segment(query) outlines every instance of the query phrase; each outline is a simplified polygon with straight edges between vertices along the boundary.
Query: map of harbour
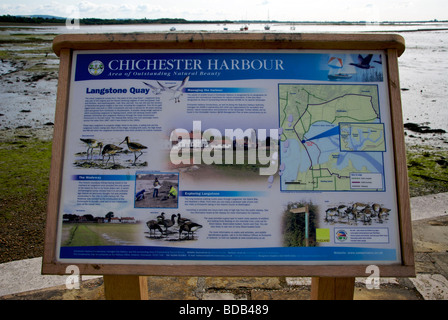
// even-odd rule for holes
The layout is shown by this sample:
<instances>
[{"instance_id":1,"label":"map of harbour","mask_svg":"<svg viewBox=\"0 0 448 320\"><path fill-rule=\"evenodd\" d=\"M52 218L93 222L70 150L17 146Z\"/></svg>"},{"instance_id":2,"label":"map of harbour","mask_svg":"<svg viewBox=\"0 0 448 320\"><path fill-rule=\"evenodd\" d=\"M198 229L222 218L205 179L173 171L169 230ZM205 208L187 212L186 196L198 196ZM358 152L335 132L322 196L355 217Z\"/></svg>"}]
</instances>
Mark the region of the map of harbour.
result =
<instances>
[{"instance_id":1,"label":"map of harbour","mask_svg":"<svg viewBox=\"0 0 448 320\"><path fill-rule=\"evenodd\" d=\"M279 84L279 100L280 126L282 130L280 146L281 155L280 160L282 170L281 179L281 191L384 191L384 175L383 154L386 150L384 124L381 123L378 98L378 89L376 85L319 84L315 85L301 84Z\"/></svg>"},{"instance_id":2,"label":"map of harbour","mask_svg":"<svg viewBox=\"0 0 448 320\"><path fill-rule=\"evenodd\" d=\"M381 123L340 123L339 127L340 129L340 135L341 151L385 151L384 130L384 125Z\"/></svg>"}]
</instances>

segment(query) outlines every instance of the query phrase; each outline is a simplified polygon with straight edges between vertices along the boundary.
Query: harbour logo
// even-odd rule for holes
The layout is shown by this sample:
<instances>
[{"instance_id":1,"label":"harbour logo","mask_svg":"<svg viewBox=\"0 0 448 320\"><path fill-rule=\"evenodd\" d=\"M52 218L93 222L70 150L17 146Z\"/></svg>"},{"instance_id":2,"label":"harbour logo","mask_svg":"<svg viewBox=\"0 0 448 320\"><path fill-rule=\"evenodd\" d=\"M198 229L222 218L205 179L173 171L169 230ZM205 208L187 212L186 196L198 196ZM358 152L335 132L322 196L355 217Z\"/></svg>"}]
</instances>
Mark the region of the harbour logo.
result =
<instances>
[{"instance_id":1,"label":"harbour logo","mask_svg":"<svg viewBox=\"0 0 448 320\"><path fill-rule=\"evenodd\" d=\"M88 67L88 70L90 74L96 76L101 74L104 70L104 65L101 61L97 60L95 60L90 63Z\"/></svg>"},{"instance_id":2,"label":"harbour logo","mask_svg":"<svg viewBox=\"0 0 448 320\"><path fill-rule=\"evenodd\" d=\"M347 240L348 235L347 235L346 231L342 230L340 230L336 232L336 240L340 241L344 241Z\"/></svg>"}]
</instances>

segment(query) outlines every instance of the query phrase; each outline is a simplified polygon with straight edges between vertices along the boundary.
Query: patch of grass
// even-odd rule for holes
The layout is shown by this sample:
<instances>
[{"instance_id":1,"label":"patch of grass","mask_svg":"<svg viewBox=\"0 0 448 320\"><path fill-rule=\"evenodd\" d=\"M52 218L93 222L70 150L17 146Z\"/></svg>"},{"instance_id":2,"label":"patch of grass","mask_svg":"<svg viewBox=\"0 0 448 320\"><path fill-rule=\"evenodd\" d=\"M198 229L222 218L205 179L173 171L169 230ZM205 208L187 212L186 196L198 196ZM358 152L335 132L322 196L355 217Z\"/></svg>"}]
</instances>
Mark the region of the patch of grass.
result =
<instances>
[{"instance_id":1,"label":"patch of grass","mask_svg":"<svg viewBox=\"0 0 448 320\"><path fill-rule=\"evenodd\" d=\"M408 148L407 153L407 162L409 182L410 192L411 197L416 196L439 193L444 192L448 192L448 151L434 149Z\"/></svg>"},{"instance_id":2,"label":"patch of grass","mask_svg":"<svg viewBox=\"0 0 448 320\"><path fill-rule=\"evenodd\" d=\"M8 60L13 58L15 57L13 53L11 51L7 50L1 50L0 53L0 59Z\"/></svg>"},{"instance_id":3,"label":"patch of grass","mask_svg":"<svg viewBox=\"0 0 448 320\"><path fill-rule=\"evenodd\" d=\"M99 246L108 245L107 241L102 238L98 233L91 230L88 224L72 224L70 231L70 238L62 244L65 246Z\"/></svg>"},{"instance_id":4,"label":"patch of grass","mask_svg":"<svg viewBox=\"0 0 448 320\"><path fill-rule=\"evenodd\" d=\"M1 142L0 147L0 166L2 169L0 172L0 219L7 219L14 215L35 215L36 212L45 214L46 210L49 175L51 156L51 141L43 141L31 138L17 138Z\"/></svg>"},{"instance_id":5,"label":"patch of grass","mask_svg":"<svg viewBox=\"0 0 448 320\"><path fill-rule=\"evenodd\" d=\"M67 238L62 241L63 246L99 246L116 245L122 242L135 242L137 224L112 224L108 223L104 224L100 223L74 223L72 224L63 224L63 234L65 234Z\"/></svg>"},{"instance_id":6,"label":"patch of grass","mask_svg":"<svg viewBox=\"0 0 448 320\"><path fill-rule=\"evenodd\" d=\"M52 50L52 42L54 38L54 35L44 35L22 34L16 34L12 35L0 35L0 42L1 46L0 51L0 58L4 60L26 60L27 62L24 69L31 72L40 71L43 69L41 65L35 67L33 66L39 62L45 62L46 58L57 59ZM51 65L46 68L47 71L58 71L58 66Z\"/></svg>"}]
</instances>

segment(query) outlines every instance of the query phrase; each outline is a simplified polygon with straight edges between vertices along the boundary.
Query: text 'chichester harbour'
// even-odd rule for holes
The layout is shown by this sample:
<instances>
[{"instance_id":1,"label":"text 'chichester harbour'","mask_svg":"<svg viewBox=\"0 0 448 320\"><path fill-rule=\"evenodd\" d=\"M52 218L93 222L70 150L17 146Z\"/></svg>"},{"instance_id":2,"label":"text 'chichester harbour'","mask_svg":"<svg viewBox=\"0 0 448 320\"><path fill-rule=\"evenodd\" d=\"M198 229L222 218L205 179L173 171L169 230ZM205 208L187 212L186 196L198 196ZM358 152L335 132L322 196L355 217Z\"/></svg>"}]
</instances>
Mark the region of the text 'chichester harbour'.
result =
<instances>
[{"instance_id":1,"label":"text 'chichester harbour'","mask_svg":"<svg viewBox=\"0 0 448 320\"><path fill-rule=\"evenodd\" d=\"M209 59L205 60L197 59L131 59L120 60L116 59L110 61L108 65L109 69L115 71L133 71L158 70L162 71L181 70L237 70L248 71L246 70L279 71L284 70L283 60L279 59Z\"/></svg>"}]
</instances>

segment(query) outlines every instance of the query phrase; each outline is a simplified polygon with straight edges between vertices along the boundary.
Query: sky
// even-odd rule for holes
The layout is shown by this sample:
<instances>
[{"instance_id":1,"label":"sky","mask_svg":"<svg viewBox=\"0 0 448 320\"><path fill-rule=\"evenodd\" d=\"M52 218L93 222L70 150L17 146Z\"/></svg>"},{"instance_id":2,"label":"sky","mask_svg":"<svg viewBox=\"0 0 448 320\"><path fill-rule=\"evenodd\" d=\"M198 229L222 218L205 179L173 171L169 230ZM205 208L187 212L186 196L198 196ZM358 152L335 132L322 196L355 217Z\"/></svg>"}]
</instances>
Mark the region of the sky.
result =
<instances>
[{"instance_id":1,"label":"sky","mask_svg":"<svg viewBox=\"0 0 448 320\"><path fill-rule=\"evenodd\" d=\"M77 18L146 18L150 19L165 18L183 18L189 20L264 20L291 21L404 21L427 20L448 20L448 0L311 0L307 1L295 0L182 0L94 0L85 0L81 1L71 0L50 1L46 0L0 0L0 15L32 15L41 14Z\"/></svg>"}]
</instances>

